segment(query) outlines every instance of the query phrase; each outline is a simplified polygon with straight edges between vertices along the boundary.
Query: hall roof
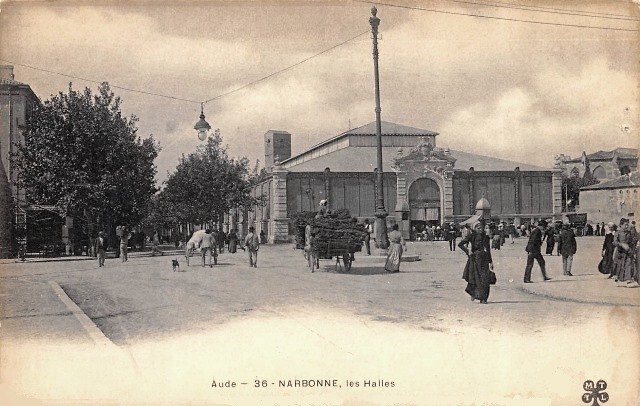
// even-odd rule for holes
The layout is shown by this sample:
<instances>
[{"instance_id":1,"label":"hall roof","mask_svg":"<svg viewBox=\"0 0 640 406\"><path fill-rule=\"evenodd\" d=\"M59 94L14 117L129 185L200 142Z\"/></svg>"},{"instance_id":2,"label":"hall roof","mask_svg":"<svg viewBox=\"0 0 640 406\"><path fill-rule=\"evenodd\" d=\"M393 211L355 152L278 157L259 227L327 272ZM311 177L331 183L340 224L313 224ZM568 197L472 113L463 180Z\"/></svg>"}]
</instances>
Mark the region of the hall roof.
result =
<instances>
[{"instance_id":1,"label":"hall roof","mask_svg":"<svg viewBox=\"0 0 640 406\"><path fill-rule=\"evenodd\" d=\"M321 172L328 167L333 172L372 172L376 166L376 147L346 147L287 168L291 172ZM551 169L532 165L454 150L449 150L450 155L456 159L454 171L468 171L471 166L476 171L513 171L517 166L522 171L551 171ZM393 171L391 166L399 148L395 147L383 147L383 170L387 172ZM403 153L408 153L411 148L404 146Z\"/></svg>"},{"instance_id":2,"label":"hall roof","mask_svg":"<svg viewBox=\"0 0 640 406\"><path fill-rule=\"evenodd\" d=\"M283 161L282 165L291 172L321 172L328 167L334 172L371 172L376 166L376 149L372 141L365 145L357 144L353 146L349 140L355 138L376 137L376 123L372 122L365 125L345 132L326 140L295 156ZM394 158L397 156L398 150L402 149L405 154L418 144L422 137L433 137L434 142L438 132L416 128L390 122L382 121L381 126L383 138L383 170L389 172ZM551 171L551 168L543 167L490 157L454 150L448 150L451 156L456 159L454 170L461 171L468 171L471 166L476 171L513 171L517 166L522 171Z\"/></svg>"},{"instance_id":3,"label":"hall roof","mask_svg":"<svg viewBox=\"0 0 640 406\"><path fill-rule=\"evenodd\" d=\"M390 122L381 121L381 133L384 135L410 135L433 136L438 135L438 133L433 131L416 128ZM376 127L376 122L372 122L360 127L352 129L341 134L333 138L343 137L349 135L376 135L377 130ZM330 139L324 142L332 141Z\"/></svg>"},{"instance_id":4,"label":"hall roof","mask_svg":"<svg viewBox=\"0 0 640 406\"><path fill-rule=\"evenodd\" d=\"M615 179L610 180L599 183L594 185L588 186L581 188L581 190L588 190L586 191L594 190L611 189L634 188L640 187L640 177L637 171L627 175L623 175Z\"/></svg>"},{"instance_id":5,"label":"hall roof","mask_svg":"<svg viewBox=\"0 0 640 406\"><path fill-rule=\"evenodd\" d=\"M621 159L631 159L638 158L638 150L633 148L628 148L620 147L610 151L603 151L601 150L590 154L586 154L586 157L591 161L609 161L613 159L614 155ZM582 159L582 157L578 157L565 162L580 162Z\"/></svg>"}]
</instances>

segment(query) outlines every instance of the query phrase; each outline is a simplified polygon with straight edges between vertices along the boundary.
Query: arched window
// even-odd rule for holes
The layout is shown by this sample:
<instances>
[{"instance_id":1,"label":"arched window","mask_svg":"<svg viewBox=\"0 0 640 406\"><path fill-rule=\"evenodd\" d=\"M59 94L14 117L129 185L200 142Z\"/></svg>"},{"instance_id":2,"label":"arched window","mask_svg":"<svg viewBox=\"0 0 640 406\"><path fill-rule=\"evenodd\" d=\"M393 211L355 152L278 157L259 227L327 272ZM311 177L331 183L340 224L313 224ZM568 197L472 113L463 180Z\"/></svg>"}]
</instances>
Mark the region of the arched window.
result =
<instances>
[{"instance_id":1,"label":"arched window","mask_svg":"<svg viewBox=\"0 0 640 406\"><path fill-rule=\"evenodd\" d=\"M409 202L419 202L440 201L440 191L439 187L435 181L431 179L425 178L421 178L414 181L411 185L409 189Z\"/></svg>"},{"instance_id":2,"label":"arched window","mask_svg":"<svg viewBox=\"0 0 640 406\"><path fill-rule=\"evenodd\" d=\"M606 178L606 170L601 166L597 166L593 171L592 176L593 174L593 177L599 180L607 179Z\"/></svg>"}]
</instances>

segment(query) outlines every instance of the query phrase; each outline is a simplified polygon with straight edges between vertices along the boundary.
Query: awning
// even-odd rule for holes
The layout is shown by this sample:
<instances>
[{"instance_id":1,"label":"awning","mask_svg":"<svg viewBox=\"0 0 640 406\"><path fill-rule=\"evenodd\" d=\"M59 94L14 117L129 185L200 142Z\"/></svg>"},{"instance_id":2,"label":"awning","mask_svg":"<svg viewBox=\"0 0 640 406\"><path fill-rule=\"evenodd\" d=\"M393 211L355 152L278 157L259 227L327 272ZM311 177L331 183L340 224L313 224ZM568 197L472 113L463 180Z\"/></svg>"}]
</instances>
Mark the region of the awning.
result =
<instances>
[{"instance_id":1,"label":"awning","mask_svg":"<svg viewBox=\"0 0 640 406\"><path fill-rule=\"evenodd\" d=\"M459 223L461 226L468 225L466 224L471 225L481 219L481 216L476 214L465 220Z\"/></svg>"}]
</instances>

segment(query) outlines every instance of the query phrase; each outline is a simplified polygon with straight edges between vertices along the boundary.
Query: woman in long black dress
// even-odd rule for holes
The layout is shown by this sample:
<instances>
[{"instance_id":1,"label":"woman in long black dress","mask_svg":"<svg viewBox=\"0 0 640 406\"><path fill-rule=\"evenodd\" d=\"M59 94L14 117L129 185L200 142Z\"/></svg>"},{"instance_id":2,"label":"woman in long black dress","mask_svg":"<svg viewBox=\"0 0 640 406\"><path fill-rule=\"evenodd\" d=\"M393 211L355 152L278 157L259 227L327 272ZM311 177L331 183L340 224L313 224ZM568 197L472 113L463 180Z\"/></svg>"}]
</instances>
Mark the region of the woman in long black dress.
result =
<instances>
[{"instance_id":1,"label":"woman in long black dress","mask_svg":"<svg viewBox=\"0 0 640 406\"><path fill-rule=\"evenodd\" d=\"M603 262L602 260L603 269L605 274L609 274L609 278L613 278L615 275L613 268L613 257L615 246L613 245L614 235L617 229L616 225L612 223L608 223L609 230L606 234L603 244L602 251Z\"/></svg>"},{"instance_id":2,"label":"woman in long black dress","mask_svg":"<svg viewBox=\"0 0 640 406\"><path fill-rule=\"evenodd\" d=\"M473 232L466 236L458 245L461 250L468 256L468 260L464 270L463 279L468 283L465 290L471 297L472 301L476 299L483 304L487 303L490 290L490 270L494 270L490 250L490 239L485 233L482 225L479 221L473 224ZM468 244L470 249L466 248Z\"/></svg>"}]
</instances>

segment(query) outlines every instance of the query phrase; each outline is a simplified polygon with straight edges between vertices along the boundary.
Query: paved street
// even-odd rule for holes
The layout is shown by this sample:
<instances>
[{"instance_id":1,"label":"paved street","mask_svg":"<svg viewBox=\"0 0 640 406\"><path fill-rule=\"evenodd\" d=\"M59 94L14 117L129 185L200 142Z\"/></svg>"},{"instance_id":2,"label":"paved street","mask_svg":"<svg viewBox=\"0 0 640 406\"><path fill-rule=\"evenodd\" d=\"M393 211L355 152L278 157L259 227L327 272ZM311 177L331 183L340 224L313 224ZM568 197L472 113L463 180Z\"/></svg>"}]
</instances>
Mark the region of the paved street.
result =
<instances>
[{"instance_id":1,"label":"paved street","mask_svg":"<svg viewBox=\"0 0 640 406\"><path fill-rule=\"evenodd\" d=\"M333 261L321 260L321 270L312 274L304 265L302 253L288 245L262 246L258 268L249 268L244 253L222 254L215 268L203 268L195 258L188 267L182 256L132 257L126 264L111 258L102 269L93 260L8 263L0 264L2 285L1 374L4 390L40 399L113 399L183 401L188 400L251 405L256 396L280 403L285 392L290 405L298 401L355 401L422 402L427 391L441 402L495 402L499 404L563 404L581 396L581 384L587 379L606 379L610 384L609 394L631 402L638 393L637 379L632 386L622 384L630 377L639 377L637 345L625 346L637 341L640 289L619 287L596 271L601 238L579 238L573 278L562 276L560 256L545 256L552 281L543 282L536 264L533 284L522 284L525 255L523 238L492 253L499 282L492 288L488 306L469 301L461 275L467 257L460 251L450 252L445 242L410 244L409 253L420 253L420 262L403 263L400 274L390 274L358 253L351 272L335 271ZM282 389L270 386L262 390L253 388L254 379L336 378L341 381L369 376L396 381L394 388L377 391L360 387L346 392L306 388ZM244 388L212 390L211 377L248 383ZM172 272L170 261L177 257L183 272ZM530 378L545 377L543 387ZM532 403L542 398L549 403Z\"/></svg>"}]
</instances>

